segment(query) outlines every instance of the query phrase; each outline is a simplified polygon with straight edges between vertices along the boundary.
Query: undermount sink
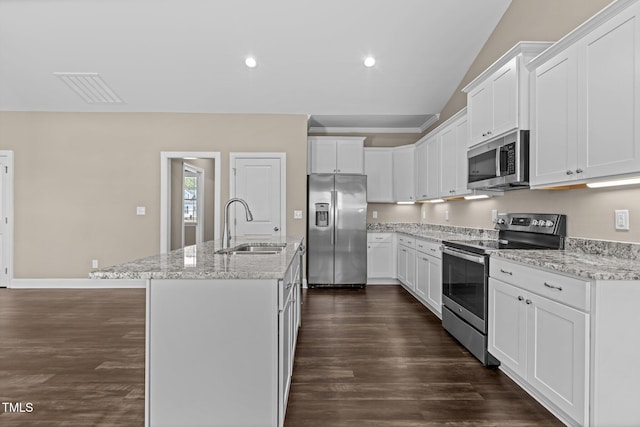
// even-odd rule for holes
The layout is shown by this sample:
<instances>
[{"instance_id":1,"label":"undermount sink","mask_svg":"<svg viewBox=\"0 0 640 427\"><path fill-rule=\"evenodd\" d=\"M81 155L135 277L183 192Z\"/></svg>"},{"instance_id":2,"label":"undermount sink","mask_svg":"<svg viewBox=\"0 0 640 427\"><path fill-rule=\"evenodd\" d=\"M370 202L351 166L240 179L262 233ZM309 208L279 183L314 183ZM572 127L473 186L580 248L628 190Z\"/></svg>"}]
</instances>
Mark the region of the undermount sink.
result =
<instances>
[{"instance_id":1,"label":"undermount sink","mask_svg":"<svg viewBox=\"0 0 640 427\"><path fill-rule=\"evenodd\" d=\"M260 254L264 255L275 254L282 252L286 244L267 244L255 245L247 244L243 244L232 248L217 250L216 254L256 255Z\"/></svg>"}]
</instances>

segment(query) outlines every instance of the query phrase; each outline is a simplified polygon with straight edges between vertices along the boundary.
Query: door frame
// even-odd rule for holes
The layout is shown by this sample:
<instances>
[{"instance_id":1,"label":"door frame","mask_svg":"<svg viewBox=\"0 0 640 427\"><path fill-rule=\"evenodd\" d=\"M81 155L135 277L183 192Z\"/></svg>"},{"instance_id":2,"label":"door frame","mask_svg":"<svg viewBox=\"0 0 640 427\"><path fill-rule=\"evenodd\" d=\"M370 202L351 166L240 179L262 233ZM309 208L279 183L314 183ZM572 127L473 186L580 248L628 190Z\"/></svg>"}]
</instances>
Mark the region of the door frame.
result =
<instances>
[{"instance_id":1,"label":"door frame","mask_svg":"<svg viewBox=\"0 0 640 427\"><path fill-rule=\"evenodd\" d=\"M7 288L11 288L13 279L13 269L14 241L13 242L14 233L14 152L10 150L0 150L0 157L6 158L7 163L5 195L4 195L6 206L6 231L4 248L2 252L4 257L5 268L7 269Z\"/></svg>"},{"instance_id":2,"label":"door frame","mask_svg":"<svg viewBox=\"0 0 640 427\"><path fill-rule=\"evenodd\" d=\"M202 159L214 159L214 239L217 238L220 227L220 212L221 184L220 180L221 174L221 152L168 152L162 151L160 154L160 182L161 186L160 203L160 253L167 253L170 247L171 231L171 224L170 220L171 216L171 159L178 159L193 158Z\"/></svg>"},{"instance_id":3,"label":"door frame","mask_svg":"<svg viewBox=\"0 0 640 427\"><path fill-rule=\"evenodd\" d=\"M281 232L281 236L286 236L286 221L287 217L286 210L286 152L231 152L229 155L229 190L230 198L235 197L236 191L235 178L234 180L236 168L235 165L237 159L248 158L271 159L275 158L280 160L281 183L280 187L281 199L280 214Z\"/></svg>"},{"instance_id":4,"label":"door frame","mask_svg":"<svg viewBox=\"0 0 640 427\"><path fill-rule=\"evenodd\" d=\"M185 162L184 161L182 171L182 205L184 208L184 180L187 171L197 177L196 199L197 209L196 238L196 244L204 241L204 228L202 223L204 216L204 192L205 170ZM181 216L181 225L182 229L181 236L181 247L185 247L185 232L184 211Z\"/></svg>"}]
</instances>

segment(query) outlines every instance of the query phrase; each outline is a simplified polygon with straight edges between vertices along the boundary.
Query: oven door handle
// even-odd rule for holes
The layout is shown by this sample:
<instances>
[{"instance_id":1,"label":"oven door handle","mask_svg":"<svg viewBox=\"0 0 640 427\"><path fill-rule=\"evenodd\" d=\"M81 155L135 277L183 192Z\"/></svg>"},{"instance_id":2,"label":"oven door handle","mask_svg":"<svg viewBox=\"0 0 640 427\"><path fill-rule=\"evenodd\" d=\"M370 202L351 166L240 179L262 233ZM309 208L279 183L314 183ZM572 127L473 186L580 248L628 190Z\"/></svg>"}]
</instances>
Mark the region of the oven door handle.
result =
<instances>
[{"instance_id":1,"label":"oven door handle","mask_svg":"<svg viewBox=\"0 0 640 427\"><path fill-rule=\"evenodd\" d=\"M485 257L483 256L474 255L458 250L446 247L443 248L443 253L446 254L457 257L476 263L484 265L485 263Z\"/></svg>"}]
</instances>

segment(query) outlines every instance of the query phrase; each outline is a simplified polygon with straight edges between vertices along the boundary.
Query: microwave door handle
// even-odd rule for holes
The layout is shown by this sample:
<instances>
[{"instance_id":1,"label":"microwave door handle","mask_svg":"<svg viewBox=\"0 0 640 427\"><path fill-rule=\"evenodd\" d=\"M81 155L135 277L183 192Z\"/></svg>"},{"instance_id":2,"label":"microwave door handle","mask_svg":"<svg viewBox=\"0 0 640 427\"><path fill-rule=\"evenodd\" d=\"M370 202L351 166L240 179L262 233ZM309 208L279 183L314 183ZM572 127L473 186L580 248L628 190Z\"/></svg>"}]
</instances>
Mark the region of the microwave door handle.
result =
<instances>
[{"instance_id":1,"label":"microwave door handle","mask_svg":"<svg viewBox=\"0 0 640 427\"><path fill-rule=\"evenodd\" d=\"M498 177L502 176L501 175L501 149L500 147L496 149L496 172L495 176Z\"/></svg>"}]
</instances>

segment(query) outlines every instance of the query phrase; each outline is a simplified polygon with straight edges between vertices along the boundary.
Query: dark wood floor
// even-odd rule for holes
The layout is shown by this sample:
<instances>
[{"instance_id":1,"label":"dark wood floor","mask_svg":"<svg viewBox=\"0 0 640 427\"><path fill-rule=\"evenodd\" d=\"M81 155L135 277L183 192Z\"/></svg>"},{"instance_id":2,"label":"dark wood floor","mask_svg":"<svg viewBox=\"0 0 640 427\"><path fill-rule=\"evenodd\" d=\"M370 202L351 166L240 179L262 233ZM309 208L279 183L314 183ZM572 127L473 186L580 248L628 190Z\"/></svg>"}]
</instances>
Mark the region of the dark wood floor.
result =
<instances>
[{"instance_id":1,"label":"dark wood floor","mask_svg":"<svg viewBox=\"0 0 640 427\"><path fill-rule=\"evenodd\" d=\"M300 331L285 427L330 427L503 426L559 426L563 425L498 370L485 368L441 328L441 321L399 286L371 286L363 290L338 290L318 289L308 290L303 297L303 324Z\"/></svg>"},{"instance_id":2,"label":"dark wood floor","mask_svg":"<svg viewBox=\"0 0 640 427\"><path fill-rule=\"evenodd\" d=\"M514 426L560 426L559 422L498 371L485 369L442 330L439 320L398 286L377 286L359 290L309 290L304 293L303 324L300 332L285 427L319 427ZM0 402L33 403L32 413L5 413L0 403L0 426L105 426L142 427L144 419L144 289L80 290L0 290Z\"/></svg>"},{"instance_id":3,"label":"dark wood floor","mask_svg":"<svg viewBox=\"0 0 640 427\"><path fill-rule=\"evenodd\" d=\"M7 413L0 403L0 427L24 426L114 426L131 427L144 425L144 341L145 289L61 290L22 290L0 289L0 402L25 403L32 402L33 412Z\"/></svg>"}]
</instances>

